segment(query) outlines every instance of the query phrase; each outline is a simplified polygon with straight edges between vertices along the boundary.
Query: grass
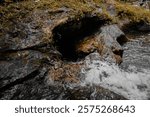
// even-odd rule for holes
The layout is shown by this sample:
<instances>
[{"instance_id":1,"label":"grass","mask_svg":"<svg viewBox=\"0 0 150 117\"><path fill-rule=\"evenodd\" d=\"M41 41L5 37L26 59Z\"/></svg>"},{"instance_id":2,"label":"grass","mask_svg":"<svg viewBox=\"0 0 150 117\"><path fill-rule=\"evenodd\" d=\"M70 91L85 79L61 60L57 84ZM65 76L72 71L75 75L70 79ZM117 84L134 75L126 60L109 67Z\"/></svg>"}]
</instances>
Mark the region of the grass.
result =
<instances>
[{"instance_id":1,"label":"grass","mask_svg":"<svg viewBox=\"0 0 150 117\"><path fill-rule=\"evenodd\" d=\"M133 22L137 23L135 22L140 22L142 21L150 23L150 11L143 9L145 8L138 7L124 3L122 3L116 2L115 5L117 13L119 19L122 18L120 19L127 18Z\"/></svg>"},{"instance_id":2,"label":"grass","mask_svg":"<svg viewBox=\"0 0 150 117\"><path fill-rule=\"evenodd\" d=\"M13 27L14 22L12 21L19 22L24 22L24 19L28 17L33 11L40 10L56 10L60 8L67 8L71 9L70 14L70 16L82 17L85 13L87 13L91 14L95 12L97 6L98 7L103 9L103 11L102 13L98 12L94 13L101 18L105 19L113 23L118 21L121 19L128 18L130 21L135 22L141 22L139 21L149 22L150 24L150 12L141 8L135 7L131 5L124 3L112 0L93 0L93 3L88 3L87 0L41 0L37 2L34 1L36 0L20 0L20 2L12 2L12 0L5 0L6 2L5 4L1 5L0 6L0 28L1 30L4 29L4 28L9 30L10 27ZM117 17L113 17L110 13L108 13L106 6L110 5L108 4L114 4L117 13ZM1 33L0 33L1 36L3 34ZM94 6L93 4L94 2Z\"/></svg>"},{"instance_id":3,"label":"grass","mask_svg":"<svg viewBox=\"0 0 150 117\"><path fill-rule=\"evenodd\" d=\"M12 21L19 22L24 22L22 21L30 15L28 14L32 14L33 11L40 10L44 10L42 11L49 10L56 10L60 8L67 8L71 9L70 14L70 16L82 17L85 13L89 13L89 14L95 10L95 8L94 7L89 5L86 0L42 0L38 2L35 2L35 0L22 0L24 1L16 2L8 2L2 5L0 5L0 17L1 15L0 22L0 29L4 29L5 28L9 29L15 23ZM110 18L108 14L105 12L102 14L98 13L97 15L102 16L100 17ZM93 1L97 4L100 4L101 2L101 0L95 0ZM50 13L49 15L51 15Z\"/></svg>"}]
</instances>

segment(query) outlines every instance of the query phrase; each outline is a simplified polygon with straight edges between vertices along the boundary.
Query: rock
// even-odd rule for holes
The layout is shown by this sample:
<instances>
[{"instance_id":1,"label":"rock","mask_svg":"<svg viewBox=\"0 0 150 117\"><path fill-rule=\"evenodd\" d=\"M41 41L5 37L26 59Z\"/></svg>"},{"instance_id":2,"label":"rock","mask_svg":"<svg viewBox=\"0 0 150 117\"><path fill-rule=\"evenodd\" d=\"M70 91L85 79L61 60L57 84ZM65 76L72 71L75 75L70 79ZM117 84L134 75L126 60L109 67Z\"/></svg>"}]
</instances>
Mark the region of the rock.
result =
<instances>
[{"instance_id":1,"label":"rock","mask_svg":"<svg viewBox=\"0 0 150 117\"><path fill-rule=\"evenodd\" d=\"M2 52L12 50L21 50L37 48L46 46L51 43L52 43L52 34L53 28L54 28L58 25L60 25L68 20L68 16L66 16L70 14L64 14L62 10L62 12L59 13L62 13L58 18L57 14L57 10L53 11L43 11L37 10L28 15L28 17L22 21L21 22L17 21L12 21L9 25L11 25L7 27L2 30L3 31L3 35L0 35L0 52ZM56 14L52 16L55 18L50 18L51 14L50 16L51 12L52 14L56 12ZM60 10L58 8L58 15ZM65 12L67 12L68 11L63 11Z\"/></svg>"},{"instance_id":2,"label":"rock","mask_svg":"<svg viewBox=\"0 0 150 117\"><path fill-rule=\"evenodd\" d=\"M114 93L106 89L99 87L83 87L77 86L79 87L74 87L73 89L66 86L60 85L58 84L48 85L43 79L41 74L41 77L37 77L33 79L26 81L22 84L15 85L15 86L5 91L0 94L1 99L9 100L7 99L16 100L86 100L84 99L93 100L113 100L117 99L118 100L125 99L124 97Z\"/></svg>"},{"instance_id":3,"label":"rock","mask_svg":"<svg viewBox=\"0 0 150 117\"><path fill-rule=\"evenodd\" d=\"M78 100L114 100L112 99L123 100L121 99L125 100L125 98L119 95L117 95L114 93L108 90L101 87L97 87L99 86L95 87L77 87L74 89L69 89L68 87L66 95L63 95L64 100L65 99Z\"/></svg>"},{"instance_id":4,"label":"rock","mask_svg":"<svg viewBox=\"0 0 150 117\"><path fill-rule=\"evenodd\" d=\"M98 5L95 12L87 13L81 12L83 13L78 14L78 11L64 7L64 8L54 10L52 9L48 9L44 10L40 9L33 10L20 20L20 15L14 19L12 17L7 21L2 24L8 23L7 27L0 27L0 99L124 99L123 97L116 94L106 89L99 87L91 88L93 87L86 87L79 86L82 79L82 69L85 65L84 60L88 54L91 58L89 59L95 59L95 57L89 55L96 51L99 56L103 59L111 62L120 63L122 60L122 55L123 51L122 46L126 41L125 34L115 25L108 25L107 20L103 15L100 17L95 14L100 11L103 12L103 11ZM114 12L110 7L109 10L110 12ZM95 3L91 6L94 7ZM96 90L95 95L93 92ZM79 57L82 56L82 59Z\"/></svg>"},{"instance_id":5,"label":"rock","mask_svg":"<svg viewBox=\"0 0 150 117\"><path fill-rule=\"evenodd\" d=\"M117 63L119 63L123 60L121 60L123 52L123 50L121 46L122 45L126 42L127 42L127 39L125 35L119 28L117 25L107 25L109 26L105 26L101 27L101 33L99 35L100 37L99 38L101 42L101 44L102 42L104 46L102 51L101 54L102 56L105 60Z\"/></svg>"},{"instance_id":6,"label":"rock","mask_svg":"<svg viewBox=\"0 0 150 117\"><path fill-rule=\"evenodd\" d=\"M113 47L113 48L117 47L115 48L121 49L121 46L119 45L121 45L126 42L127 42L127 37L126 39L125 35L120 29L117 25L107 25L109 26L105 26L101 27L101 35L103 38L104 42L106 45L107 46L111 48Z\"/></svg>"},{"instance_id":7,"label":"rock","mask_svg":"<svg viewBox=\"0 0 150 117\"><path fill-rule=\"evenodd\" d=\"M146 32L150 31L150 24L146 23L140 23L136 26L139 31Z\"/></svg>"},{"instance_id":8,"label":"rock","mask_svg":"<svg viewBox=\"0 0 150 117\"><path fill-rule=\"evenodd\" d=\"M50 41L45 38L44 37L44 32L36 26L36 23L28 23L30 24L24 23L16 23L14 27L7 32L7 34L2 36L0 40L0 51L16 50L27 49L25 48L30 48L38 46L42 46ZM49 38L51 37L46 37Z\"/></svg>"},{"instance_id":9,"label":"rock","mask_svg":"<svg viewBox=\"0 0 150 117\"><path fill-rule=\"evenodd\" d=\"M46 68L42 66L45 65L41 62L44 58L44 63L47 56L37 51L25 51L12 53L12 54L9 53L1 57L1 62L0 67L4 69L1 69L0 73L1 83L2 83L0 89L1 93L0 94L0 99L125 99L125 98L110 91L102 88L101 87L97 88L95 93L92 93L96 90L95 89L88 87L82 87L78 86L77 88L66 88L62 85L68 83L71 85L70 83L79 83L81 79L81 68L82 68L84 64L80 63L60 63L56 69L55 66L51 66L47 63ZM4 61L7 57L8 63ZM52 80L53 83L48 83Z\"/></svg>"},{"instance_id":10,"label":"rock","mask_svg":"<svg viewBox=\"0 0 150 117\"><path fill-rule=\"evenodd\" d=\"M60 60L59 56L60 53L54 52L56 51L49 48L52 52L47 52L46 49L41 49L43 48L39 47L35 49L37 50L24 50L10 51L1 52L0 63L0 70L1 68L0 75L0 89L1 93L0 95L0 99L125 99L116 94L100 88L101 95L99 95L99 90L96 94L92 94L93 89L90 92L90 89L86 90L88 88L83 88L81 87L76 90L77 89L69 89L65 90L63 86L58 86L62 83L77 83L77 84L83 79L79 79L81 78L81 68L82 68L84 64L80 63L73 63L75 64L68 63L64 63ZM93 40L91 37L87 38L82 42L82 40L79 44L78 51L83 52L88 54L92 52L96 49L102 51L103 48L98 48L97 44L101 44L100 38L97 38L100 36L96 36ZM109 51L110 53L117 50L118 48L113 50L111 47L113 46L111 42L106 44L105 40L104 43L110 50ZM48 83L51 81L59 83L54 86ZM107 34L109 34L110 39L114 39L112 35L107 30ZM120 35L116 34L116 38ZM53 64L49 63L53 60ZM101 34L105 34L105 30L104 32L102 31L103 33ZM43 51L45 53L43 53L39 51ZM104 39L108 39L104 36L106 38L102 38ZM45 66L46 64L46 67L42 67ZM57 58L59 59L54 59ZM85 94L87 95L82 95Z\"/></svg>"},{"instance_id":11,"label":"rock","mask_svg":"<svg viewBox=\"0 0 150 117\"><path fill-rule=\"evenodd\" d=\"M42 54L42 53L34 51L23 51L21 52L13 53L1 54L2 56L0 58L1 59L0 64L0 90L7 89L7 87L9 87L25 80L27 80L36 76L39 74L39 70L41 66L42 60L47 59L47 56Z\"/></svg>"},{"instance_id":12,"label":"rock","mask_svg":"<svg viewBox=\"0 0 150 117\"><path fill-rule=\"evenodd\" d=\"M43 99L45 94L45 96L49 95L50 89L45 81L44 75L45 77L46 69L44 68L39 68L36 72L36 74L29 78L25 80L18 82L16 82L16 84L10 86L5 89L1 90L0 99Z\"/></svg>"}]
</instances>

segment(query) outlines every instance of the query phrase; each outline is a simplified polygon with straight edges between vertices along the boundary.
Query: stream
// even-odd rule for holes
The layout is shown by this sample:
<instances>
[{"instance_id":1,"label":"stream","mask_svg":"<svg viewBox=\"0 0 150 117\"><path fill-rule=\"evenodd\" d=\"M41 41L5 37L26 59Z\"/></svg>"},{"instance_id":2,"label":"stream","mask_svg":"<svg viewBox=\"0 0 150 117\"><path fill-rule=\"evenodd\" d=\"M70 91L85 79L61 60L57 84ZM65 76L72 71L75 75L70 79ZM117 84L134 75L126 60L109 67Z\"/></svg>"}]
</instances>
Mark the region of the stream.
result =
<instances>
[{"instance_id":1,"label":"stream","mask_svg":"<svg viewBox=\"0 0 150 117\"><path fill-rule=\"evenodd\" d=\"M90 86L99 86L112 91L128 99L150 99L150 34L138 35L132 36L130 37L131 41L126 43L123 47L124 48L123 61L120 66L114 65L116 64L111 64L107 62L101 61L99 59L98 54L94 53L95 59L91 61L87 56L87 59L85 60L87 64L87 68L83 70L84 74L85 74L85 78L81 84L81 85L86 86L84 85L90 84Z\"/></svg>"}]
</instances>

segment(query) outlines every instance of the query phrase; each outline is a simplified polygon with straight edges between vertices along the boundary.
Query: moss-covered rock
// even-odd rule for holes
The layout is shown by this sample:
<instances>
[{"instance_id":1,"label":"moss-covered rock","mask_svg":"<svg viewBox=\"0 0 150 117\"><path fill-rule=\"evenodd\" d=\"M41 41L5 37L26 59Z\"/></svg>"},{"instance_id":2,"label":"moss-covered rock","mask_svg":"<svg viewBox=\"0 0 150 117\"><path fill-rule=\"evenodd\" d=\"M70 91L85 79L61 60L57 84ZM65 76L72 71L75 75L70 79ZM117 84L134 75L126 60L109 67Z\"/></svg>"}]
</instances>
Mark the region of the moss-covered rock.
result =
<instances>
[{"instance_id":1,"label":"moss-covered rock","mask_svg":"<svg viewBox=\"0 0 150 117\"><path fill-rule=\"evenodd\" d=\"M128 24L143 22L149 24L150 20L150 13L142 8L137 8L130 5L112 0L7 0L3 0L3 3L0 3L0 69L2 69L0 72L0 99L40 99L44 98L51 99L58 99L47 96L48 92L52 90L49 82L53 81L53 83L57 82L61 86L69 83L73 83L77 84L82 81L82 70L83 66L86 66L84 62L85 57L91 53L96 51L103 60L110 60L111 62L120 63L122 60L122 44L126 41L125 34L121 31L117 25L121 26L125 26L124 20L126 20ZM61 92L57 86L56 93ZM27 93L27 98L22 97L22 95L26 96ZM25 91L20 91L19 87ZM104 93L104 97L109 95ZM75 96L76 99L81 98ZM108 99L112 99L111 95ZM102 97L98 97L99 99L103 99ZM110 25L115 23L116 25ZM106 91L103 88L102 91ZM55 91L51 93L55 93Z\"/></svg>"}]
</instances>

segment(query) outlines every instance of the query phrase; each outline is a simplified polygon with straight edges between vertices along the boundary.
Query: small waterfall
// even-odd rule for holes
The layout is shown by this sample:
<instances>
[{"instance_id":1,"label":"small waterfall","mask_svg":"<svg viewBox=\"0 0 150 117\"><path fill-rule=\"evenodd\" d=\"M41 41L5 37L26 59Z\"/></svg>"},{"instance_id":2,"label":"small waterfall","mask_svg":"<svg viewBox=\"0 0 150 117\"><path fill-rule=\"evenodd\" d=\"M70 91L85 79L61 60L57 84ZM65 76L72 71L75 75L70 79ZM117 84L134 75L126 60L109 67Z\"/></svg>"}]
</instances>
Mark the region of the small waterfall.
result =
<instances>
[{"instance_id":1,"label":"small waterfall","mask_svg":"<svg viewBox=\"0 0 150 117\"><path fill-rule=\"evenodd\" d=\"M110 65L109 63L96 60L90 62L89 66L86 67L91 70L85 72L85 79L82 85L89 84L94 85L98 85L105 88L110 90L123 96L129 99L148 99L150 96L150 70L143 69L141 72L137 72L135 67L131 65L128 72L121 69L116 65L114 64Z\"/></svg>"},{"instance_id":2,"label":"small waterfall","mask_svg":"<svg viewBox=\"0 0 150 117\"><path fill-rule=\"evenodd\" d=\"M81 85L85 85L89 84L93 86L93 85L100 86L104 88L108 89L127 98L128 99L150 99L150 63L149 65L150 59L150 54L148 54L150 51L150 49L147 49L145 44L144 46L142 43L141 38L138 38L138 40L134 40L133 42L126 43L128 44L124 47L129 49L125 50L125 54L123 58L125 60L124 61L121 66L119 66L115 64L109 64L111 63L105 61L101 61L99 56L98 53L93 53L94 59L91 60L89 56L88 55L86 59L85 58L86 66L82 71L84 75L85 73L85 77L81 84ZM145 63L146 60L147 62L147 66L143 65L142 64L142 60L144 65ZM138 55L142 55L141 54L146 56L140 56L140 58L139 59ZM126 54L128 58L126 61ZM144 38L146 36L140 36ZM148 48L150 47L148 44ZM137 43L137 44L135 43L136 41ZM141 42L141 44L138 43ZM138 57L138 62L137 60Z\"/></svg>"}]
</instances>

